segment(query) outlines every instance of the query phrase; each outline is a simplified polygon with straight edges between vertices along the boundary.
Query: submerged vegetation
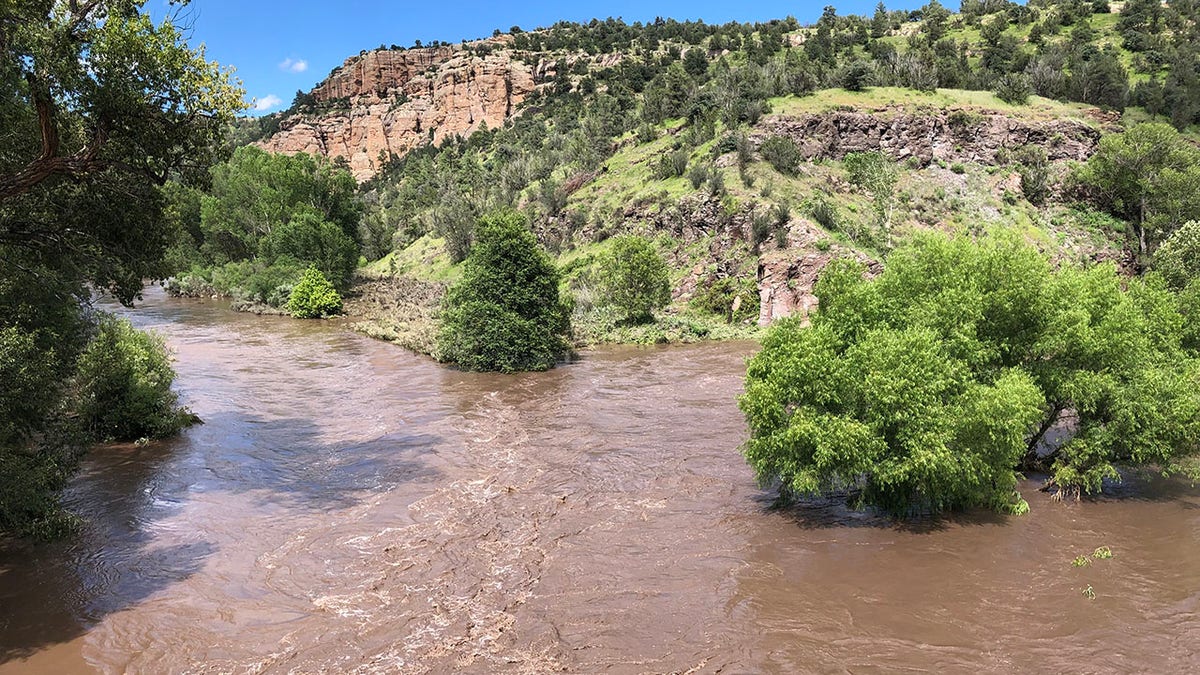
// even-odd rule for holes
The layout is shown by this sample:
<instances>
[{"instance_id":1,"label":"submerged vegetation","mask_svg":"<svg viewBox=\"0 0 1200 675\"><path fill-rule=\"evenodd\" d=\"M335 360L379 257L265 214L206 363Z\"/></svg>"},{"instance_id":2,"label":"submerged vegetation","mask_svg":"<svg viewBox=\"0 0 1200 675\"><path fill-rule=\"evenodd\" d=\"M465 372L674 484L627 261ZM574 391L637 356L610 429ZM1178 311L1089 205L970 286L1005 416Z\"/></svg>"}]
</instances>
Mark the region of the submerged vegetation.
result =
<instances>
[{"instance_id":1,"label":"submerged vegetation","mask_svg":"<svg viewBox=\"0 0 1200 675\"><path fill-rule=\"evenodd\" d=\"M742 405L752 432L745 453L763 482L779 480L786 495L812 495L851 490L861 502L897 512L984 506L1013 513L1028 509L1015 490L1019 470L1048 470L1050 485L1068 493L1099 492L1105 480L1119 478L1116 465L1153 465L1163 472L1200 476L1193 459L1200 450L1200 353L1184 344L1181 300L1156 276L1124 283L1111 265L1054 268L1036 250L1009 237L973 242L930 235L913 239L892 253L882 274L868 281L861 266L846 262L829 268L815 289L821 302L809 325L787 320L773 328L749 368ZM1061 423L1072 432L1066 442L1046 443L1047 432Z\"/></svg>"}]
</instances>

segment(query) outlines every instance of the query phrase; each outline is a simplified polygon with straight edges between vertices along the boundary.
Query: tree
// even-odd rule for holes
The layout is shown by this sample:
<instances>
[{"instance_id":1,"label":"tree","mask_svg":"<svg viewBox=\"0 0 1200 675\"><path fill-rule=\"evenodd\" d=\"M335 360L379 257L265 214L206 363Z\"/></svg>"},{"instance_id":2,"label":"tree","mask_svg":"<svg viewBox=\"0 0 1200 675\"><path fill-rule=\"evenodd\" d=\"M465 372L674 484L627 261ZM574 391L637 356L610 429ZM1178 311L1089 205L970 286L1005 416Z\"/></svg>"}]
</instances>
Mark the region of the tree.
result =
<instances>
[{"instance_id":1,"label":"tree","mask_svg":"<svg viewBox=\"0 0 1200 675\"><path fill-rule=\"evenodd\" d=\"M691 77L700 80L706 75L708 67L708 59L703 48L693 47L685 53L683 61L683 68Z\"/></svg>"},{"instance_id":2,"label":"tree","mask_svg":"<svg viewBox=\"0 0 1200 675\"><path fill-rule=\"evenodd\" d=\"M468 370L511 372L549 369L568 351L569 311L559 294L560 274L548 255L539 247L523 216L514 211L500 211L481 218L477 224L474 244L464 264L461 280L451 288L444 301L442 322L437 345L439 358Z\"/></svg>"},{"instance_id":3,"label":"tree","mask_svg":"<svg viewBox=\"0 0 1200 675\"><path fill-rule=\"evenodd\" d=\"M867 189L872 195L878 224L886 233L889 247L891 234L890 228L895 189L899 176L899 171L894 161L880 152L872 152L848 153L844 161L850 183Z\"/></svg>"},{"instance_id":4,"label":"tree","mask_svg":"<svg viewBox=\"0 0 1200 675\"><path fill-rule=\"evenodd\" d=\"M1160 243L1186 221L1200 218L1200 203L1194 196L1200 193L1200 150L1189 143L1171 126L1159 123L1146 123L1134 126L1126 132L1104 136L1097 150L1079 174L1081 182L1091 187L1099 205L1131 223L1135 250L1143 263Z\"/></svg>"},{"instance_id":5,"label":"tree","mask_svg":"<svg viewBox=\"0 0 1200 675\"><path fill-rule=\"evenodd\" d=\"M261 256L270 264L282 258L302 264L311 264L336 287L344 289L348 286L358 261L358 247L340 228L313 211L302 210L286 223L272 230L263 240L260 247Z\"/></svg>"},{"instance_id":6,"label":"tree","mask_svg":"<svg viewBox=\"0 0 1200 675\"><path fill-rule=\"evenodd\" d=\"M163 254L177 235L162 213L165 201L159 189L168 180L203 181L208 167L224 150L223 138L236 112L243 107L241 89L226 71L206 59L202 49L190 49L172 20L154 25L137 0L92 0L88 2L8 2L0 12L0 216L0 397L0 530L39 535L60 534L70 521L56 504L55 492L70 476L79 443L86 441L75 415L72 383L95 322L83 309L93 287L128 303L138 295L143 279L164 275Z\"/></svg>"},{"instance_id":7,"label":"tree","mask_svg":"<svg viewBox=\"0 0 1200 675\"><path fill-rule=\"evenodd\" d=\"M860 92L865 90L870 83L873 70L869 62L859 59L848 64L840 70L838 79L842 87L848 91L855 92Z\"/></svg>"},{"instance_id":8,"label":"tree","mask_svg":"<svg viewBox=\"0 0 1200 675\"><path fill-rule=\"evenodd\" d=\"M1025 105L1033 91L1028 77L1022 73L1006 73L996 80L994 91L997 97L1006 102L1015 105Z\"/></svg>"},{"instance_id":9,"label":"tree","mask_svg":"<svg viewBox=\"0 0 1200 675\"><path fill-rule=\"evenodd\" d=\"M362 206L356 195L356 183L347 170L305 154L288 155L268 153L254 146L246 146L236 150L228 162L212 167L212 188L203 200L201 213L202 249L214 264L250 259L259 255L262 241L302 211L316 212L323 219L335 225L353 242L357 235Z\"/></svg>"},{"instance_id":10,"label":"tree","mask_svg":"<svg viewBox=\"0 0 1200 675\"><path fill-rule=\"evenodd\" d=\"M1119 478L1116 464L1153 465L1168 473L1183 470L1186 459L1200 451L1200 366L1182 341L1180 304L1173 294L1153 282L1134 282L1126 292L1112 266L1052 271L1045 257L1014 238L972 241L927 234L893 251L881 276L868 281L860 264L839 260L825 270L816 288L820 306L809 326L788 320L771 329L760 353L751 360L741 404L752 433L743 450L763 483L779 480L784 496L852 491L860 502L898 513L982 506L1015 513L1028 508L1015 492L1018 469L1048 469L1051 484L1066 493L1098 492L1106 479ZM1073 437L1057 448L1042 443L1044 435L1068 409L1077 415Z\"/></svg>"},{"instance_id":11,"label":"tree","mask_svg":"<svg viewBox=\"0 0 1200 675\"><path fill-rule=\"evenodd\" d=\"M891 21L886 6L883 2L879 2L875 8L871 23L871 37L876 38L880 38L885 36L891 31Z\"/></svg>"},{"instance_id":12,"label":"tree","mask_svg":"<svg viewBox=\"0 0 1200 675\"><path fill-rule=\"evenodd\" d=\"M614 238L611 249L601 260L599 270L603 303L617 310L626 321L640 323L653 319L652 310L665 306L671 299L668 266L652 243L641 237L628 235Z\"/></svg>"}]
</instances>

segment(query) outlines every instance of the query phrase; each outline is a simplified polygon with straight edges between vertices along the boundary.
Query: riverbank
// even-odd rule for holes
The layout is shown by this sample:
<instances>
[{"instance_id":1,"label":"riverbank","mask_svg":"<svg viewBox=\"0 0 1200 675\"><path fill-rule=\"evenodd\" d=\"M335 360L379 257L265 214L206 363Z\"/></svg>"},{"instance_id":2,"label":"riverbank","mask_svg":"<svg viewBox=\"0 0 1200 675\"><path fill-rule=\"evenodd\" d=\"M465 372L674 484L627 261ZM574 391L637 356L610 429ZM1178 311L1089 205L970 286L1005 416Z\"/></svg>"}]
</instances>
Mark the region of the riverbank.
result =
<instances>
[{"instance_id":1,"label":"riverbank","mask_svg":"<svg viewBox=\"0 0 1200 675\"><path fill-rule=\"evenodd\" d=\"M446 282L425 280L403 275L372 275L359 273L343 301L348 327L371 337L394 343L416 352L436 357L436 340L441 302L448 288ZM688 344L709 341L732 341L759 340L766 330L751 319L731 323L720 317L689 310L684 303L676 303L657 313L653 322L633 325L620 321L617 315L602 308L576 306L572 319L572 345L576 350L608 345Z\"/></svg>"}]
</instances>

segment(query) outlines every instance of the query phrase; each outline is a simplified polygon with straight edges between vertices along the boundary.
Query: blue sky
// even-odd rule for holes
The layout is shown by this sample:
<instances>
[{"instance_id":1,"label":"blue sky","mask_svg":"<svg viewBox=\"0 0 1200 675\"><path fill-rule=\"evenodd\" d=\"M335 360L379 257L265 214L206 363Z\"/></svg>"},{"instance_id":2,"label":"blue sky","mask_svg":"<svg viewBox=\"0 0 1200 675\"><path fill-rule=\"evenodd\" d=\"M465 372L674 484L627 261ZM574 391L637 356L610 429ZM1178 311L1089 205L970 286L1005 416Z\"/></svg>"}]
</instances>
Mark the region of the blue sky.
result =
<instances>
[{"instance_id":1,"label":"blue sky","mask_svg":"<svg viewBox=\"0 0 1200 675\"><path fill-rule=\"evenodd\" d=\"M561 20L586 21L592 18L621 17L627 22L651 21L657 16L679 19L702 19L707 22L760 21L793 15L803 23L814 22L828 2L783 2L776 0L743 3L711 0L578 0L571 2L536 0L514 3L467 0L444 1L322 0L292 0L288 2L264 2L257 0L194 0L182 10L181 23L190 26L189 43L206 43L209 58L235 67L249 98L257 99L258 114L287 107L297 90L309 90L349 56L386 44L411 45L414 40L455 42L490 35L495 27L504 30L515 24L527 29ZM832 0L839 14L872 13L877 0ZM887 4L890 9L912 9L925 3L896 0ZM958 3L943 2L954 10Z\"/></svg>"}]
</instances>

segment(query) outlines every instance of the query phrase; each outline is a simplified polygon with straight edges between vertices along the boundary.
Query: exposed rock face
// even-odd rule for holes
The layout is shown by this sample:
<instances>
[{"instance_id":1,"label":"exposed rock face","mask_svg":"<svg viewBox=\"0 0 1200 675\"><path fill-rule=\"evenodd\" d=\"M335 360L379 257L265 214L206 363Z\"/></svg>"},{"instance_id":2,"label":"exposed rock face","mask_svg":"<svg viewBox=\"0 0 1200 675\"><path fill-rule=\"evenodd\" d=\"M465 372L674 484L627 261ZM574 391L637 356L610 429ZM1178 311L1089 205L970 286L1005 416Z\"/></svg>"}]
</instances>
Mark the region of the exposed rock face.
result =
<instances>
[{"instance_id":1,"label":"exposed rock face","mask_svg":"<svg viewBox=\"0 0 1200 675\"><path fill-rule=\"evenodd\" d=\"M858 252L829 242L824 232L813 223L805 219L797 219L788 224L787 249L764 253L758 261L758 285L760 299L758 325L768 325L778 319L796 314L806 316L817 308L818 300L813 291L815 285L826 266L836 258L852 256L867 267L868 275L873 276L882 271L882 264ZM825 246L817 246L824 240Z\"/></svg>"},{"instance_id":2,"label":"exposed rock face","mask_svg":"<svg viewBox=\"0 0 1200 675\"><path fill-rule=\"evenodd\" d=\"M311 93L323 110L315 114L295 114L281 121L279 133L259 143L266 150L288 154L303 152L348 160L353 175L361 181L371 177L380 169L380 160L403 154L430 141L437 143L454 134L468 136L486 123L490 129L501 126L534 89L534 78L530 67L502 48L484 54L472 49L472 45L422 49L374 51L350 58Z\"/></svg>"},{"instance_id":3,"label":"exposed rock face","mask_svg":"<svg viewBox=\"0 0 1200 675\"><path fill-rule=\"evenodd\" d=\"M867 112L833 111L795 116L770 115L762 121L753 137L758 143L770 136L779 135L794 139L806 159L823 157L840 159L850 152L880 151L898 160L916 159L923 166L934 161L996 163L997 152L1003 148L1014 149L1026 144L1045 148L1050 160L1086 160L1096 149L1101 133L1095 127L1078 120L1062 119L1041 121L1013 119L998 113L939 110L921 114L906 112Z\"/></svg>"}]
</instances>

